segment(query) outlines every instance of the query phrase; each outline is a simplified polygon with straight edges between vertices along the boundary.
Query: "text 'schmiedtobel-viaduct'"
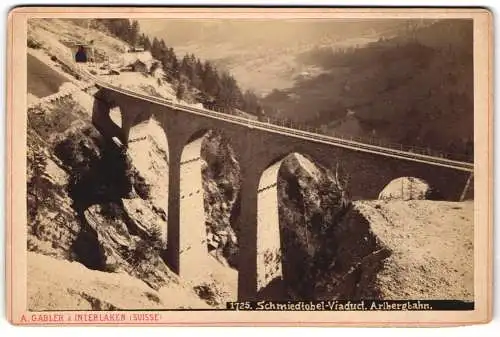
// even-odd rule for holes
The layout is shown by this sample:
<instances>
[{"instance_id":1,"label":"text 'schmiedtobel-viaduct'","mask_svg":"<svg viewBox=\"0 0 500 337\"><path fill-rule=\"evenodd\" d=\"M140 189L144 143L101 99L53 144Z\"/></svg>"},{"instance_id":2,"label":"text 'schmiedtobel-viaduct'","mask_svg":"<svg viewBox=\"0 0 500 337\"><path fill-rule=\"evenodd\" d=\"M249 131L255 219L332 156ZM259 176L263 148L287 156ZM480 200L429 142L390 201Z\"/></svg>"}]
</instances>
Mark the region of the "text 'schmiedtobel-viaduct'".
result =
<instances>
[{"instance_id":1,"label":"text 'schmiedtobel-viaduct'","mask_svg":"<svg viewBox=\"0 0 500 337\"><path fill-rule=\"evenodd\" d=\"M281 263L268 263L270 259L280 260L280 245L278 211L277 177L280 166L285 157L294 152L303 154L325 167L334 169L339 162L343 171L350 174L350 194L356 199L375 199L387 183L396 178L405 176L423 178L447 200L459 200L473 172L473 164L438 158L348 141L214 112L175 104L169 101L143 95L96 81L99 90L94 96L93 123L104 136L110 138L116 137L126 146L131 128L154 116L164 129L168 142L169 166L167 247L167 264L183 278L192 279L203 275L207 250L200 153L203 135L209 130L221 131L229 140L241 167L241 200L239 220L239 262L238 299L243 300L255 300L272 281L282 277ZM119 107L122 115L122 126L118 126L110 119L110 108Z\"/></svg>"}]
</instances>

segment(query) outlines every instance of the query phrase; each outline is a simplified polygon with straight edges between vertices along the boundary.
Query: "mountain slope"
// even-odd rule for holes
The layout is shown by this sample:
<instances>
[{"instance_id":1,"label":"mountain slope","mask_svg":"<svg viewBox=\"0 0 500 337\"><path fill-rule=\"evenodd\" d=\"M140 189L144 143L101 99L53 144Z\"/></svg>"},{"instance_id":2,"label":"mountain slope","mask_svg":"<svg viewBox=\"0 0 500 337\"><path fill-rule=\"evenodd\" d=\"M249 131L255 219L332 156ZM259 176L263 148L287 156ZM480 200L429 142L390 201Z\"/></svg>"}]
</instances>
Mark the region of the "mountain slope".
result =
<instances>
[{"instance_id":1,"label":"mountain slope","mask_svg":"<svg viewBox=\"0 0 500 337\"><path fill-rule=\"evenodd\" d=\"M473 134L473 95L472 22L465 20L449 20L437 22L418 29L411 34L399 35L389 39L381 39L360 48L346 49L331 53L332 49L320 48L302 56L304 62L320 65L325 71L322 75L312 78L305 78L293 88L280 92L276 91L266 97L265 104L270 108L266 111L271 114L275 113L293 120L318 127L322 126L325 132L350 136L373 137L380 141L387 141L430 148L446 152L458 153L463 161L465 156L471 158ZM351 129L345 126L346 118L354 116L360 127Z\"/></svg>"},{"instance_id":2,"label":"mountain slope","mask_svg":"<svg viewBox=\"0 0 500 337\"><path fill-rule=\"evenodd\" d=\"M372 138L385 142L392 142L454 153L454 158L469 161L472 157L473 94L472 21L468 20L238 20L161 20L146 19L140 21L142 29L149 34L164 38L167 44L174 46L178 54L195 53L204 58L214 60L217 65L230 70L243 87L252 89L265 97L266 114L321 128L323 133Z\"/></svg>"}]
</instances>

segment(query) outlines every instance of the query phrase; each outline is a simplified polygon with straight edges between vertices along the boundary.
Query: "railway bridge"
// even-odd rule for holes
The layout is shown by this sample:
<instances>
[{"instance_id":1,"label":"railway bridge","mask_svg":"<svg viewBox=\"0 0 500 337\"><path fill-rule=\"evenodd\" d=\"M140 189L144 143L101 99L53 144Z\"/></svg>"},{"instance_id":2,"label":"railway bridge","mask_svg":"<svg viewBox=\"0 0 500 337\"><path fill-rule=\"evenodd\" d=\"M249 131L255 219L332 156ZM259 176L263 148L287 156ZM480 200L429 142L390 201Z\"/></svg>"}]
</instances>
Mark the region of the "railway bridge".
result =
<instances>
[{"instance_id":1,"label":"railway bridge","mask_svg":"<svg viewBox=\"0 0 500 337\"><path fill-rule=\"evenodd\" d=\"M283 160L289 153L299 153L305 155L315 162L328 168L340 167L350 175L350 193L354 199L375 199L386 184L397 177L408 176L424 179L447 200L459 200L473 172L473 164L388 148L381 147L284 127L268 123L179 104L160 98L144 95L95 80L98 90L95 94L92 121L105 137L117 137L126 147L131 129L153 117L159 122L167 137L169 165L167 249L167 264L183 278L194 279L203 275L203 260L208 254L206 242L205 218L203 201L201 148L203 135L210 130L221 131L228 139L241 168L241 198L239 222L239 263L238 298L242 300L255 300L271 283L282 278L278 212L277 174ZM110 110L116 107L121 111L122 126L115 124L110 117Z\"/></svg>"}]
</instances>

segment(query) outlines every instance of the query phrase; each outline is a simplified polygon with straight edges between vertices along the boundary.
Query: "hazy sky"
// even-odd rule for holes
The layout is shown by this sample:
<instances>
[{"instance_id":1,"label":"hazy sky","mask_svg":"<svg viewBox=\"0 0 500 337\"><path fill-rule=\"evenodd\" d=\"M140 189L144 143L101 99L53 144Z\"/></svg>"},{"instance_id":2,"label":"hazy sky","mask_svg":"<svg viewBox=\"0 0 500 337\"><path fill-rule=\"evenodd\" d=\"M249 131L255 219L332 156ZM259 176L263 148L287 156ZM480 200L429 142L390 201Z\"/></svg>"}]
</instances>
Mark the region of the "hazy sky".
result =
<instances>
[{"instance_id":1,"label":"hazy sky","mask_svg":"<svg viewBox=\"0 0 500 337\"><path fill-rule=\"evenodd\" d=\"M228 20L215 19L211 20L187 19L182 20L160 19L145 19L140 21L141 29L148 34L164 38L167 43L173 45L183 45L194 42L203 44L210 43L233 43L237 44L254 43L267 44L272 43L281 45L314 42L322 39L340 39L373 35L394 31L394 29L405 25L407 20L343 20L335 19L313 20L309 19L295 20Z\"/></svg>"}]
</instances>

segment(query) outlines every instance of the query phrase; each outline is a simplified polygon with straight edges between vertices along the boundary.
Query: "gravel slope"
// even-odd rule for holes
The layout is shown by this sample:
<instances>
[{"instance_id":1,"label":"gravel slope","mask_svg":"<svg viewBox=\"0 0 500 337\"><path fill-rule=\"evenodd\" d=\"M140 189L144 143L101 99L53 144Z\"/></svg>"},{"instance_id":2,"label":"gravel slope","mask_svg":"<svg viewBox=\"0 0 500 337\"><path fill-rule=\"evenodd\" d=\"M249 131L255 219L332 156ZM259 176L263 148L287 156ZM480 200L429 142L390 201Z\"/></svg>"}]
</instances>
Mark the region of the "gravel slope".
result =
<instances>
[{"instance_id":1,"label":"gravel slope","mask_svg":"<svg viewBox=\"0 0 500 337\"><path fill-rule=\"evenodd\" d=\"M474 237L473 214L473 202L450 202L419 200L411 201L359 201L354 204L370 222L372 230L394 252L385 262L384 267L378 275L378 282L385 299L450 299L473 300L474 296L473 241Z\"/></svg>"}]
</instances>

